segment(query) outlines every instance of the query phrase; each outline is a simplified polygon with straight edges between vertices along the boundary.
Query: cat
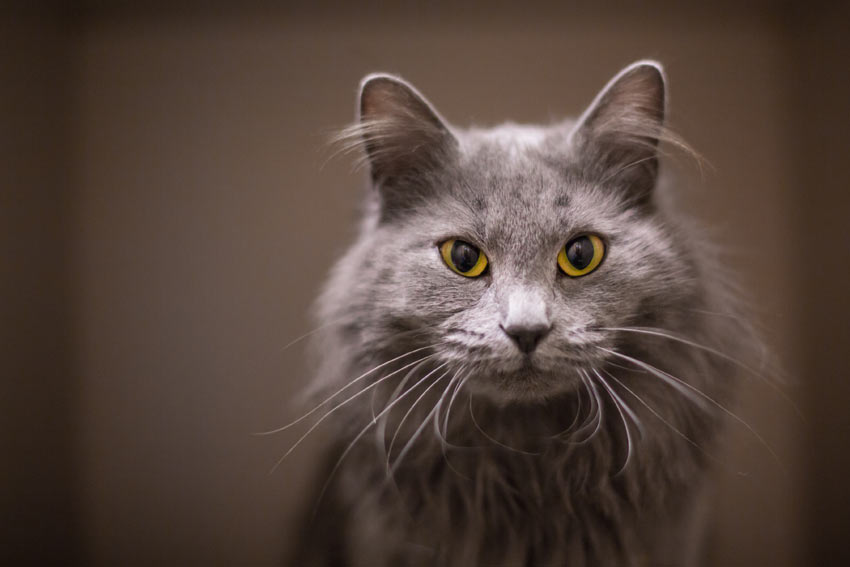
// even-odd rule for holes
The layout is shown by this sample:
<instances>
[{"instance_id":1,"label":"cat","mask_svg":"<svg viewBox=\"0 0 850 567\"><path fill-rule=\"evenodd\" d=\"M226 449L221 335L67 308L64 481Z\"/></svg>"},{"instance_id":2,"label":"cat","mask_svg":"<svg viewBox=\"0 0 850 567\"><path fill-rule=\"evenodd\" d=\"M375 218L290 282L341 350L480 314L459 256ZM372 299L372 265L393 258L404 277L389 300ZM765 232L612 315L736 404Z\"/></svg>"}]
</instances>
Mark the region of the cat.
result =
<instances>
[{"instance_id":1,"label":"cat","mask_svg":"<svg viewBox=\"0 0 850 567\"><path fill-rule=\"evenodd\" d=\"M490 129L461 129L449 124L417 89L397 76L373 73L361 82L357 122L339 136L345 148L360 150L371 177L360 233L333 269L317 304L319 328L313 344L320 360L313 390L322 402L304 417L324 412L307 433L325 422L333 436L300 544L290 564L333 566L560 566L693 565L699 562L710 456L732 395L739 362L747 355L746 325L710 245L660 194L675 189L660 173L660 147L686 146L665 128L666 78L660 63L640 60L617 73L579 118L541 127L509 123Z\"/></svg>"}]
</instances>

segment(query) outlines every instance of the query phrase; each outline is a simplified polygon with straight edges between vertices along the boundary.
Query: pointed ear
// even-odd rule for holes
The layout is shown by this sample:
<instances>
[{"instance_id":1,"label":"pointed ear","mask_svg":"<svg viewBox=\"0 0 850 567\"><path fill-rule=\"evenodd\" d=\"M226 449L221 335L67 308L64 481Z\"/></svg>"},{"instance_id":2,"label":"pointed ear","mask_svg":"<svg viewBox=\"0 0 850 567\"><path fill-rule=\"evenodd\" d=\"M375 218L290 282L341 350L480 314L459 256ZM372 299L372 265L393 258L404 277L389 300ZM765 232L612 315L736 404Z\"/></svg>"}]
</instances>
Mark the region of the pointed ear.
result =
<instances>
[{"instance_id":1,"label":"pointed ear","mask_svg":"<svg viewBox=\"0 0 850 567\"><path fill-rule=\"evenodd\" d=\"M655 185L658 169L658 143L664 132L665 103L666 97L665 80L662 67L654 61L639 61L625 68L608 83L578 121L571 135L571 141L576 149L580 163L595 179L620 186L629 192L629 196L637 201L648 199Z\"/></svg>"},{"instance_id":2,"label":"pointed ear","mask_svg":"<svg viewBox=\"0 0 850 567\"><path fill-rule=\"evenodd\" d=\"M438 168L450 158L457 146L457 141L436 111L414 87L398 77L384 74L373 74L364 78L361 84L359 104L359 131L369 160L373 180L381 186L401 180L412 181Z\"/></svg>"}]
</instances>

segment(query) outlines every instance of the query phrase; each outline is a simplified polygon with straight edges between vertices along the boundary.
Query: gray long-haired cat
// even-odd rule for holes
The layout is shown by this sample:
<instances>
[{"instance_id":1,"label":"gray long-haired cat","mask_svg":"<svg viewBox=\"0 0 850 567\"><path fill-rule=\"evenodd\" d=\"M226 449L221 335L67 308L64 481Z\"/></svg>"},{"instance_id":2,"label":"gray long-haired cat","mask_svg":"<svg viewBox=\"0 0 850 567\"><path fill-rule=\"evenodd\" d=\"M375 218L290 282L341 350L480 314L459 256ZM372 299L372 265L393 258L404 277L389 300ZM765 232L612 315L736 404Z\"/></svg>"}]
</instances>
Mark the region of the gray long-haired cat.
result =
<instances>
[{"instance_id":1,"label":"gray long-haired cat","mask_svg":"<svg viewBox=\"0 0 850 567\"><path fill-rule=\"evenodd\" d=\"M314 388L327 398L310 413L332 428L334 441L302 542L293 564L346 566L483 565L692 565L697 561L707 464L731 395L735 364L747 350L742 324L704 245L659 196L659 142L676 140L665 130L665 78L658 63L643 61L629 66L612 79L578 120L542 127L508 124L491 129L458 129L448 124L415 88L395 76L369 75L361 84L358 121L342 138L365 154L373 184L359 236L334 269L319 302L321 364Z\"/></svg>"}]
</instances>

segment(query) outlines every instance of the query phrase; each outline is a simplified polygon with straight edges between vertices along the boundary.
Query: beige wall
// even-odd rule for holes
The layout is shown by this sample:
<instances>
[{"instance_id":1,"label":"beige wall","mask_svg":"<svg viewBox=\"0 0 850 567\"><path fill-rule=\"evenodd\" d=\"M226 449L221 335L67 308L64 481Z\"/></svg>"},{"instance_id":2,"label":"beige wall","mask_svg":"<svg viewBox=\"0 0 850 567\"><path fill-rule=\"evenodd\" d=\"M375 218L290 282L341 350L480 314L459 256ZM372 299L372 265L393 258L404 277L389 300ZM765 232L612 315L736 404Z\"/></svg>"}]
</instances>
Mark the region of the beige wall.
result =
<instances>
[{"instance_id":1,"label":"beige wall","mask_svg":"<svg viewBox=\"0 0 850 567\"><path fill-rule=\"evenodd\" d=\"M391 14L362 9L209 11L161 8L135 13L97 7L67 24L74 32L67 41L72 81L67 93L70 140L70 303L74 326L65 346L73 352L76 399L62 408L76 417L65 447L74 476L81 546L88 561L99 564L169 562L269 563L280 559L290 538L294 512L314 478L310 466L319 438L268 474L278 457L296 438L295 432L256 438L251 432L274 428L296 415L291 400L307 378L301 345L282 347L311 328L306 310L326 272L352 235L362 180L345 158L328 160L327 134L352 119L357 80L371 70L396 71L417 84L453 123L539 122L579 112L611 75L632 60L650 56L665 63L671 83L672 123L713 165L697 183L681 192L683 207L712 227L751 295L767 337L789 375L802 383L782 388L815 417L805 424L775 391L756 380L743 383L739 414L768 440L780 463L743 427L735 427L719 456L717 511L708 553L713 565L799 565L808 530L840 524L840 509L823 516L831 501L804 483L819 474L810 467L810 442L834 431L847 390L828 396L801 367L814 352L800 328L817 329L833 315L810 294L803 266L820 227L840 225L825 194L814 200L827 219L803 211L811 194L806 157L815 153L800 133L816 142L829 121L801 120L800 107L818 113L799 81L813 73L829 84L831 68L807 69L805 52L816 58L824 45L838 54L844 47L822 43L841 13L808 14L809 23L772 12L769 4L746 11L680 9L660 3L628 12L511 9L398 10ZM814 251L825 264L817 279L846 285L846 238L837 228L833 237L843 256ZM829 469L835 445L821 445L817 463ZM841 187L821 169L819 183L837 194ZM838 326L830 337L846 340L846 326Z\"/></svg>"}]
</instances>

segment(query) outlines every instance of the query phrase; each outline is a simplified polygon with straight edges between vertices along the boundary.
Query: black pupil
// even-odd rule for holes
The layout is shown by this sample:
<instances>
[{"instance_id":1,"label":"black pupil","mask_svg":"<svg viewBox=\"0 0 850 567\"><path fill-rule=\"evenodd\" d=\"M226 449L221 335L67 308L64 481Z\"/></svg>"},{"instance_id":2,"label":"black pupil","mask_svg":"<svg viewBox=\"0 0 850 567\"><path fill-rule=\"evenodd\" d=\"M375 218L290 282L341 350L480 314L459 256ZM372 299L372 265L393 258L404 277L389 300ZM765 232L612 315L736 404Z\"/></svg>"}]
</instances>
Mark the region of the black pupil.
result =
<instances>
[{"instance_id":1,"label":"black pupil","mask_svg":"<svg viewBox=\"0 0 850 567\"><path fill-rule=\"evenodd\" d=\"M588 236L582 236L570 242L567 246L566 255L571 265L576 269L581 270L587 267L593 259L594 253L593 243Z\"/></svg>"},{"instance_id":2,"label":"black pupil","mask_svg":"<svg viewBox=\"0 0 850 567\"><path fill-rule=\"evenodd\" d=\"M451 259L456 269L462 272L468 272L475 266L479 258L479 250L473 246L465 242L457 240L452 246L451 255Z\"/></svg>"}]
</instances>

